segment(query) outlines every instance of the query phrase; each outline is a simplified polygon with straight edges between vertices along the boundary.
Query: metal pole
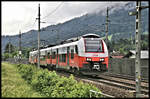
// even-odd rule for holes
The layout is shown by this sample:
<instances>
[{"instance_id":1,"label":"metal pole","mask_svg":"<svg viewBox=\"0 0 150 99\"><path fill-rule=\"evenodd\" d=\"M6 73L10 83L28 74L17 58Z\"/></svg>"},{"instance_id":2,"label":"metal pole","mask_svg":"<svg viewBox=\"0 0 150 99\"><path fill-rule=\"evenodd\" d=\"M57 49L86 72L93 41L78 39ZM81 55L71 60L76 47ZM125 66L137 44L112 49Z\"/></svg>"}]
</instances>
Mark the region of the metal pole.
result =
<instances>
[{"instance_id":1,"label":"metal pole","mask_svg":"<svg viewBox=\"0 0 150 99\"><path fill-rule=\"evenodd\" d=\"M107 6L107 10L106 19L106 25L105 23L106 27L106 43L108 47L108 8Z\"/></svg>"},{"instance_id":2,"label":"metal pole","mask_svg":"<svg viewBox=\"0 0 150 99\"><path fill-rule=\"evenodd\" d=\"M38 68L40 68L40 3L39 5L38 12L39 10L38 18L39 16L38 21Z\"/></svg>"},{"instance_id":3,"label":"metal pole","mask_svg":"<svg viewBox=\"0 0 150 99\"><path fill-rule=\"evenodd\" d=\"M8 57L10 58L10 36L9 39L9 53Z\"/></svg>"},{"instance_id":4,"label":"metal pole","mask_svg":"<svg viewBox=\"0 0 150 99\"><path fill-rule=\"evenodd\" d=\"M108 25L109 19L107 18L109 18L108 14L109 8L107 7L106 22L106 43L108 50L108 59L109 57L109 48L108 35Z\"/></svg>"},{"instance_id":5,"label":"metal pole","mask_svg":"<svg viewBox=\"0 0 150 99\"><path fill-rule=\"evenodd\" d=\"M137 12L136 19L136 33L135 38L136 42L135 40L136 50L136 56L135 63L135 67L136 71L135 69L135 74L136 88L136 97L140 97L141 91L141 68L140 64L141 50L141 42L140 44L141 38L141 22L140 24L141 20L141 8L140 10L141 5L141 1L137 1L139 2L136 2L136 8Z\"/></svg>"},{"instance_id":6,"label":"metal pole","mask_svg":"<svg viewBox=\"0 0 150 99\"><path fill-rule=\"evenodd\" d=\"M132 32L131 33L131 44L133 44Z\"/></svg>"},{"instance_id":7,"label":"metal pole","mask_svg":"<svg viewBox=\"0 0 150 99\"><path fill-rule=\"evenodd\" d=\"M135 39L136 51L135 66L135 75L136 89L136 95L137 99L139 97L141 97L141 68L140 64L141 52L141 42L140 44L141 40L141 22L140 24L141 20L141 10L147 8L149 8L149 6L141 6L141 1L137 1L136 4L136 11L132 12L129 12L129 15L133 16L131 15L136 15L136 30Z\"/></svg>"},{"instance_id":8,"label":"metal pole","mask_svg":"<svg viewBox=\"0 0 150 99\"><path fill-rule=\"evenodd\" d=\"M57 35L57 45L59 42L59 34L57 30L56 29Z\"/></svg>"},{"instance_id":9,"label":"metal pole","mask_svg":"<svg viewBox=\"0 0 150 99\"><path fill-rule=\"evenodd\" d=\"M21 56L21 31L19 31L19 62L20 64Z\"/></svg>"}]
</instances>

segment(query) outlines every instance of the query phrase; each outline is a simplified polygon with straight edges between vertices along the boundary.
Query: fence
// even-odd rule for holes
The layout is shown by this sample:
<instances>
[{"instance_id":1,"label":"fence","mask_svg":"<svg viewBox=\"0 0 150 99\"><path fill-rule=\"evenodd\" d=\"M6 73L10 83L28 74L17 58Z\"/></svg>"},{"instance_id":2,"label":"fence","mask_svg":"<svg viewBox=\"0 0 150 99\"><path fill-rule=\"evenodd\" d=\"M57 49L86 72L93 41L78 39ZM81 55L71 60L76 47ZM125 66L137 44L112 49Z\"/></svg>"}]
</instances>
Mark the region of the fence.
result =
<instances>
[{"instance_id":1,"label":"fence","mask_svg":"<svg viewBox=\"0 0 150 99\"><path fill-rule=\"evenodd\" d=\"M97 95L102 95L103 97L114 98L114 96L108 95L101 92L93 91L95 90L90 90L90 98L95 97L99 96ZM92 96L92 93L94 93L94 96Z\"/></svg>"},{"instance_id":2,"label":"fence","mask_svg":"<svg viewBox=\"0 0 150 99\"><path fill-rule=\"evenodd\" d=\"M110 58L109 61L109 67L108 72L115 74L120 74L124 75L135 76L135 59L123 58L124 59L114 58ZM149 65L148 63L149 59L141 59L141 77L144 78L148 79L149 75Z\"/></svg>"},{"instance_id":3,"label":"fence","mask_svg":"<svg viewBox=\"0 0 150 99\"><path fill-rule=\"evenodd\" d=\"M135 76L135 59L125 58L120 59L118 58L109 58L109 67L108 72L115 74L127 75L131 76ZM149 59L141 59L141 77L145 79L148 79L149 77L149 66L148 62L149 64ZM19 61L12 58L13 59L7 59L7 61L18 62L19 62ZM20 60L24 62L22 63L26 63L24 64L28 63L28 59L22 59Z\"/></svg>"}]
</instances>

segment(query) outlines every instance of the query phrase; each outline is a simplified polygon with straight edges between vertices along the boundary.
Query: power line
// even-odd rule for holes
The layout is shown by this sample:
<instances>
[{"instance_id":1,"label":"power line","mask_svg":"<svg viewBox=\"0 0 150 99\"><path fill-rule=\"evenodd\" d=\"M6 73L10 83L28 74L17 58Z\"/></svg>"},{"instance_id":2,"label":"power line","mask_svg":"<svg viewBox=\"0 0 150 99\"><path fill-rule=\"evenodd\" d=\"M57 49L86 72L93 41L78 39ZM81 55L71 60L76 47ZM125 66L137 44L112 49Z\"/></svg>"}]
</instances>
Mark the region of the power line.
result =
<instances>
[{"instance_id":1,"label":"power line","mask_svg":"<svg viewBox=\"0 0 150 99\"><path fill-rule=\"evenodd\" d=\"M35 24L37 20L36 18L32 26L31 25L31 29ZM24 40L22 36L22 40L23 42L26 38ZM17 35L20 36L20 35L21 34ZM18 38L17 38L18 40L20 39Z\"/></svg>"},{"instance_id":2,"label":"power line","mask_svg":"<svg viewBox=\"0 0 150 99\"><path fill-rule=\"evenodd\" d=\"M33 27L35 25L37 18L36 18L32 26Z\"/></svg>"},{"instance_id":3,"label":"power line","mask_svg":"<svg viewBox=\"0 0 150 99\"><path fill-rule=\"evenodd\" d=\"M44 17L43 18L43 19L49 16L50 15L52 15L63 3L63 2L57 6L54 10Z\"/></svg>"}]
</instances>

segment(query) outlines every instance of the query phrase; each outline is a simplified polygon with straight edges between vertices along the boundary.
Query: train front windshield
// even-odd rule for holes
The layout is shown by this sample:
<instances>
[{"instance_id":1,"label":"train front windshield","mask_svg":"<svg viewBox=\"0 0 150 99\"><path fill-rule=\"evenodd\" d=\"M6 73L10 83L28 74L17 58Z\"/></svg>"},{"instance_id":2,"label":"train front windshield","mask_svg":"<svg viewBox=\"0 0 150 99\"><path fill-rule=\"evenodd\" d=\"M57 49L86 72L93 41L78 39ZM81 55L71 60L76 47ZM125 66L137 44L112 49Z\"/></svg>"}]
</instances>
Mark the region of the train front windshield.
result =
<instances>
[{"instance_id":1,"label":"train front windshield","mask_svg":"<svg viewBox=\"0 0 150 99\"><path fill-rule=\"evenodd\" d=\"M98 38L85 38L85 52L103 52L102 45L102 41Z\"/></svg>"}]
</instances>

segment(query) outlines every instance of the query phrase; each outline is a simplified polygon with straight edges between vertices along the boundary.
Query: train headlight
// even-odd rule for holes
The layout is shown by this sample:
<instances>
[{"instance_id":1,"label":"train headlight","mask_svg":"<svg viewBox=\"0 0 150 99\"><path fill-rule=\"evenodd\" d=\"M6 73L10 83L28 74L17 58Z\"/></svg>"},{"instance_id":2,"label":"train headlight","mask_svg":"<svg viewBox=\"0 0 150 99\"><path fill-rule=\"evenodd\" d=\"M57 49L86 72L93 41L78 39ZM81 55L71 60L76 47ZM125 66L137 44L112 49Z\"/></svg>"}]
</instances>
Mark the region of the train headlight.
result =
<instances>
[{"instance_id":1,"label":"train headlight","mask_svg":"<svg viewBox=\"0 0 150 99\"><path fill-rule=\"evenodd\" d=\"M90 58L86 58L87 61L92 61L92 59Z\"/></svg>"},{"instance_id":2,"label":"train headlight","mask_svg":"<svg viewBox=\"0 0 150 99\"><path fill-rule=\"evenodd\" d=\"M100 61L104 61L104 58L100 58Z\"/></svg>"}]
</instances>

